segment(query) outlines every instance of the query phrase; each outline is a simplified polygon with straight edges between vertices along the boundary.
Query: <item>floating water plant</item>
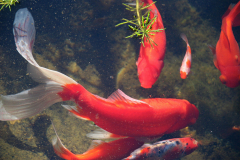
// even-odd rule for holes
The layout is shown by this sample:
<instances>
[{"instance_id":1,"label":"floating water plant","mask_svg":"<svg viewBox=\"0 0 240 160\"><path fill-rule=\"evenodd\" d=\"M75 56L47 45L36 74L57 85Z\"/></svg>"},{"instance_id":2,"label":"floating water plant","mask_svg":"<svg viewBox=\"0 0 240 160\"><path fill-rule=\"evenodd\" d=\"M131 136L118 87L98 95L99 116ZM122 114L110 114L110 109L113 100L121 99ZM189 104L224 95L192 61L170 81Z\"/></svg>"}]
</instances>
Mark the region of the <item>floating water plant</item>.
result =
<instances>
[{"instance_id":1,"label":"floating water plant","mask_svg":"<svg viewBox=\"0 0 240 160\"><path fill-rule=\"evenodd\" d=\"M152 3L143 7L144 3L140 4L139 1L140 0L136 0L136 7L131 7L130 5L122 3L125 7L126 5L126 9L130 11L135 12L136 15L133 20L129 20L124 18L122 19L124 22L117 24L116 27L125 24L129 24L128 27L134 32L134 33L124 38L127 38L140 37L141 41L140 43L142 43L144 47L144 38L146 38L146 42L148 42L150 43L152 48L153 48L152 42L156 47L157 45L152 39L149 35L154 35L154 33L159 32L160 32L166 28L163 28L155 30L152 29L152 26L155 22L157 18L157 16L154 16L154 18L150 19L150 10L146 11L143 15L142 12L145 8L146 9L156 2L154 2ZM130 25L131 24L135 25L134 26Z\"/></svg>"},{"instance_id":2,"label":"floating water plant","mask_svg":"<svg viewBox=\"0 0 240 160\"><path fill-rule=\"evenodd\" d=\"M0 0L0 5L2 5L0 9L0 12L5 6L7 8L8 6L11 12L11 5L15 5L15 3L19 3L19 1L17 0Z\"/></svg>"}]
</instances>

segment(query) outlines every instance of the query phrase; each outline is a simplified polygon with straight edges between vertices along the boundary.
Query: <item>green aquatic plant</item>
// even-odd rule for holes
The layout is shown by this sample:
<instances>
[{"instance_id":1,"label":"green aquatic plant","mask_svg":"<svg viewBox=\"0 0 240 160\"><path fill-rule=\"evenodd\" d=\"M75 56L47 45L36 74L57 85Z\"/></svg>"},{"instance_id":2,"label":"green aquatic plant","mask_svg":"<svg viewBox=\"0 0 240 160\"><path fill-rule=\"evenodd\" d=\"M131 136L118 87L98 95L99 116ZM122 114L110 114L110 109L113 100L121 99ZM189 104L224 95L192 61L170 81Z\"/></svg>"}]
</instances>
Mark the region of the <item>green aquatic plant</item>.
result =
<instances>
[{"instance_id":1,"label":"green aquatic plant","mask_svg":"<svg viewBox=\"0 0 240 160\"><path fill-rule=\"evenodd\" d=\"M141 4L140 5L139 0L136 0L136 7L132 7L129 5L123 3L124 7L125 5L127 10L137 13L133 20L129 20L124 18L122 19L124 22L117 24L116 27L125 24L132 24L135 26L129 25L128 26L134 33L124 38L132 38L136 36L136 37L140 37L141 41L140 43L142 43L144 47L144 38L146 38L146 41L150 43L151 47L153 48L152 42L156 47L157 45L149 35L154 35L154 33L159 32L160 32L166 28L163 28L155 30L152 29L152 26L155 22L157 18L157 16L154 16L154 18L150 19L150 11L152 10L149 10L143 14L141 14L144 9L146 9L155 3L155 2L152 3L143 7L143 3Z\"/></svg>"},{"instance_id":2,"label":"green aquatic plant","mask_svg":"<svg viewBox=\"0 0 240 160\"><path fill-rule=\"evenodd\" d=\"M11 5L15 5L15 3L19 3L19 1L17 0L0 0L0 5L2 5L0 9L0 12L5 6L7 8L8 6L11 12Z\"/></svg>"}]
</instances>

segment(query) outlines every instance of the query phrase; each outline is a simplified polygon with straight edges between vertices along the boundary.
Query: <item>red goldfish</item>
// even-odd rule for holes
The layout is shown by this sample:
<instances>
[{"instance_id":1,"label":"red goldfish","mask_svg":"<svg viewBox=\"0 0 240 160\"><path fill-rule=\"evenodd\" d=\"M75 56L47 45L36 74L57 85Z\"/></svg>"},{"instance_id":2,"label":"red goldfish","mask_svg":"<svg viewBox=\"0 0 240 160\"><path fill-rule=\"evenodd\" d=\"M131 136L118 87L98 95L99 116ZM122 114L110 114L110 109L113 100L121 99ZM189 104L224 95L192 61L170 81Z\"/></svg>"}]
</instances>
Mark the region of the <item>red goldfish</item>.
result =
<instances>
[{"instance_id":1,"label":"red goldfish","mask_svg":"<svg viewBox=\"0 0 240 160\"><path fill-rule=\"evenodd\" d=\"M217 43L216 48L209 46L209 47L213 53L214 57L214 64L219 71L220 69L221 75L219 78L222 83L231 88L237 87L240 83L240 52L238 44L236 40L235 39L232 29L232 27L239 26L240 24L240 2L238 2L233 8L231 4L230 6L222 18L222 23L220 37Z\"/></svg>"},{"instance_id":2,"label":"red goldfish","mask_svg":"<svg viewBox=\"0 0 240 160\"><path fill-rule=\"evenodd\" d=\"M182 79L186 79L188 74L189 74L191 66L191 49L186 36L185 34L181 34L181 38L186 42L187 46L187 48L186 53L182 62L182 64L180 68L180 76Z\"/></svg>"},{"instance_id":3,"label":"red goldfish","mask_svg":"<svg viewBox=\"0 0 240 160\"><path fill-rule=\"evenodd\" d=\"M187 126L195 123L199 115L199 112L195 105L191 104L186 100L166 98L157 98L137 100L126 95L119 89L106 99L93 94L88 91L81 85L69 77L59 72L55 71L39 66L32 56L32 47L35 37L33 37L31 33L35 33L35 29L32 16L27 9L20 9L16 14L16 18L21 17L21 21L15 18L14 23L14 33L16 46L19 53L29 62L28 69L29 74L35 81L43 83L36 87L19 93L14 95L4 96L1 97L0 106L0 120L17 120L35 115L55 103L63 101L73 101L78 105L67 108L69 111L78 116L92 121L101 128L116 135L134 137L159 137L165 134L171 133Z\"/></svg>"},{"instance_id":4,"label":"red goldfish","mask_svg":"<svg viewBox=\"0 0 240 160\"><path fill-rule=\"evenodd\" d=\"M144 37L144 46L141 44L138 61L136 63L138 71L138 75L140 83L143 88L151 88L152 86L157 80L160 74L162 69L164 66L164 62L163 62L165 54L166 46L166 39L165 30L160 31L162 32L157 32L153 35L149 35L150 37L157 45L152 48L151 44ZM145 7L148 4L153 4L147 9L151 10L150 12L150 16L151 20L154 16L158 16L156 20L152 26L152 30L163 29L164 29L164 27L161 16L157 8L153 2L152 0L141 0L143 1Z\"/></svg>"},{"instance_id":5,"label":"red goldfish","mask_svg":"<svg viewBox=\"0 0 240 160\"><path fill-rule=\"evenodd\" d=\"M52 142L54 150L55 153L60 157L67 160L116 160L120 160L130 155L131 151L132 152L143 145L143 142L138 141L133 138L125 138L112 141L107 143L100 140L93 140L91 145L87 151L82 154L74 154L65 147L62 143L56 132L55 128L54 128L56 135L57 136L53 138Z\"/></svg>"},{"instance_id":6,"label":"red goldfish","mask_svg":"<svg viewBox=\"0 0 240 160\"><path fill-rule=\"evenodd\" d=\"M152 144L145 144L140 148L136 150L128 157L123 160L143 160L149 158L156 160L172 160L180 158L185 156L191 153L198 148L198 143L195 139L191 138L187 137L189 138L177 138L161 141L155 143L151 145Z\"/></svg>"}]
</instances>

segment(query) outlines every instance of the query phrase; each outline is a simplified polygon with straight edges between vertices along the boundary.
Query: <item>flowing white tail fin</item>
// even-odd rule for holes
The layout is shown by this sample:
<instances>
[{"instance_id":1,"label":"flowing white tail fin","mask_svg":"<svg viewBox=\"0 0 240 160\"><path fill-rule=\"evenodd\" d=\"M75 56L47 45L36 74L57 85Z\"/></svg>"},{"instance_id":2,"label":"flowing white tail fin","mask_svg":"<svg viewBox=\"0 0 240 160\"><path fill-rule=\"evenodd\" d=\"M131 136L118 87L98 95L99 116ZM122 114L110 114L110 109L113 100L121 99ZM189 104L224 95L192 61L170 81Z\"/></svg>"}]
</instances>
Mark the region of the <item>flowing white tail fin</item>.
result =
<instances>
[{"instance_id":1,"label":"flowing white tail fin","mask_svg":"<svg viewBox=\"0 0 240 160\"><path fill-rule=\"evenodd\" d=\"M13 32L17 50L27 61L33 65L37 65L38 66L37 62L34 59L32 55L32 51L35 39L36 30L35 29L34 22L33 18L31 14L26 7L22 9L19 9L16 13L13 25Z\"/></svg>"},{"instance_id":2,"label":"flowing white tail fin","mask_svg":"<svg viewBox=\"0 0 240 160\"><path fill-rule=\"evenodd\" d=\"M25 7L24 9L20 9L16 12L13 28L13 32L16 46L18 51L29 63L28 67L28 71L33 79L39 83L43 83L36 87L13 95L1 96L0 107L0 120L2 121L15 120L33 116L55 103L63 101L61 97L56 93L63 91L64 85L69 84L79 84L69 77L59 72L47 69L39 66L33 57L32 53L32 49L34 44L35 38L35 30L34 21L32 16L30 12Z\"/></svg>"}]
</instances>

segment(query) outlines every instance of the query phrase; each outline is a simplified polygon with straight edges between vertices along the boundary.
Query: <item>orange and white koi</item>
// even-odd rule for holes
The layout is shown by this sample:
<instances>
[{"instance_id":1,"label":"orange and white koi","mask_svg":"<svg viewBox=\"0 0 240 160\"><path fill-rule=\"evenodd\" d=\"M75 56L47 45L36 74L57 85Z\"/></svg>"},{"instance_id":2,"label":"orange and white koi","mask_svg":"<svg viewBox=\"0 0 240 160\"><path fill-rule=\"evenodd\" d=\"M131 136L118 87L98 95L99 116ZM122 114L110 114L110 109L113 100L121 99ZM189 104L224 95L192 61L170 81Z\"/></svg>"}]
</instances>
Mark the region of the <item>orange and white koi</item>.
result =
<instances>
[{"instance_id":1,"label":"orange and white koi","mask_svg":"<svg viewBox=\"0 0 240 160\"><path fill-rule=\"evenodd\" d=\"M222 23L220 37L217 43L216 48L210 45L209 46L214 56L214 64L217 69L221 72L221 74L219 78L221 82L227 86L227 87L234 88L240 85L240 51L239 46L234 36L232 29L232 27L240 26L240 0L235 6L231 5L230 5L228 9L222 17Z\"/></svg>"},{"instance_id":2,"label":"orange and white koi","mask_svg":"<svg viewBox=\"0 0 240 160\"><path fill-rule=\"evenodd\" d=\"M21 9L16 13L16 17L14 23L14 33L16 46L19 53L29 62L28 67L29 75L36 81L41 83L39 86L19 93L14 95L2 96L0 103L0 120L4 121L11 120L15 120L29 117L35 115L55 103L65 101L72 101L76 103L76 106L70 106L64 107L79 117L92 121L101 128L111 133L122 136L137 137L139 138L144 137L159 137L165 134L168 134L195 123L199 115L199 112L195 105L191 104L187 100L168 98L155 98L138 100L125 95L120 89L113 93L106 99L93 94L86 90L83 86L79 84L71 78L59 72L55 71L39 66L32 56L32 48L35 37L31 35L35 32L34 22L30 12L26 9Z\"/></svg>"},{"instance_id":3,"label":"orange and white koi","mask_svg":"<svg viewBox=\"0 0 240 160\"><path fill-rule=\"evenodd\" d=\"M67 160L120 160L130 155L131 151L132 152L143 145L143 142L138 141L133 138L124 138L112 141L107 143L100 140L93 140L88 150L82 154L75 154L68 150L62 143L55 129L54 124L53 127L56 134L52 141L53 149L54 147L54 152L60 157Z\"/></svg>"},{"instance_id":4,"label":"orange and white koi","mask_svg":"<svg viewBox=\"0 0 240 160\"><path fill-rule=\"evenodd\" d=\"M145 144L141 147L133 152L132 152L130 156L124 159L125 160L143 160L149 158L157 160L172 160L180 158L185 156L191 153L197 149L198 147L198 142L194 139L189 137L187 138L177 138L161 141L157 142L153 144Z\"/></svg>"},{"instance_id":5,"label":"orange and white koi","mask_svg":"<svg viewBox=\"0 0 240 160\"><path fill-rule=\"evenodd\" d=\"M190 46L188 42L188 40L185 34L182 34L180 35L182 39L186 42L187 46L187 48L186 53L182 62L182 64L180 68L180 76L182 79L186 79L189 73L190 73L191 65L191 59L192 61L191 54L191 50Z\"/></svg>"}]
</instances>

